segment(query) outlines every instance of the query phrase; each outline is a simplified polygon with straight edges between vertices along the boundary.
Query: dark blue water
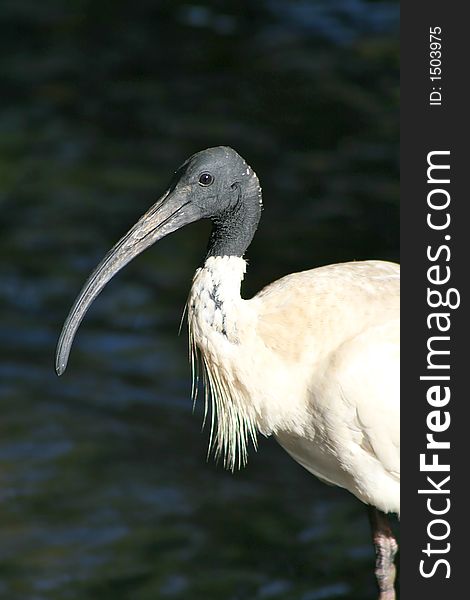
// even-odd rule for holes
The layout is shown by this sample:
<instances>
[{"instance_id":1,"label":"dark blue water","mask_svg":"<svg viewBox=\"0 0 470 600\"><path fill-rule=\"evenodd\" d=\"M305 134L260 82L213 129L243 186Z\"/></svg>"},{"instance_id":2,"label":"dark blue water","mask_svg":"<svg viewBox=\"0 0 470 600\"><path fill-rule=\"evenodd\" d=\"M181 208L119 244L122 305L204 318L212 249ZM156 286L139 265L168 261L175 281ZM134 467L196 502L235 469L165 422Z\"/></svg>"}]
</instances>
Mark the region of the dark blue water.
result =
<instances>
[{"instance_id":1,"label":"dark blue water","mask_svg":"<svg viewBox=\"0 0 470 600\"><path fill-rule=\"evenodd\" d=\"M19 0L4 3L0 14L2 93L0 100L0 408L0 597L13 600L72 599L247 599L317 600L335 598L373 598L372 553L363 505L347 493L321 484L295 464L272 440L262 439L247 468L232 475L206 458L209 432L201 430L201 406L192 413L186 332L176 335L191 278L204 252L209 228L203 223L178 232L141 256L111 283L89 313L77 337L68 371L59 381L53 371L54 348L62 322L85 277L102 256L162 192L175 168L195 150L224 143L237 149L257 171L263 187L265 208L261 225L248 255L250 264L243 295L248 296L280 275L330 262L367 258L398 258L398 80L397 3L353 0L237 2L108 2Z\"/></svg>"}]
</instances>

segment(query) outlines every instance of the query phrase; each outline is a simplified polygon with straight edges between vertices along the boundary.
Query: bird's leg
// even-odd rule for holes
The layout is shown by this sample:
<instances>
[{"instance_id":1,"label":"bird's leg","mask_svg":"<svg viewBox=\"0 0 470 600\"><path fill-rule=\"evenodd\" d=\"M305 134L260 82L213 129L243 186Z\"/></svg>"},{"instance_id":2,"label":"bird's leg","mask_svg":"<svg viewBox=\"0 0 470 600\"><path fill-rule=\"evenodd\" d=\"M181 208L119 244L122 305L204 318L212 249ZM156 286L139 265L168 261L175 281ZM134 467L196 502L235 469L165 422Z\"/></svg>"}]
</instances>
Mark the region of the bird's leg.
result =
<instances>
[{"instance_id":1,"label":"bird's leg","mask_svg":"<svg viewBox=\"0 0 470 600\"><path fill-rule=\"evenodd\" d=\"M398 545L385 514L377 510L375 507L369 506L368 508L374 546L376 554L375 573L379 589L379 600L395 600L396 596L394 586L396 570L394 562L394 558L398 549Z\"/></svg>"}]
</instances>

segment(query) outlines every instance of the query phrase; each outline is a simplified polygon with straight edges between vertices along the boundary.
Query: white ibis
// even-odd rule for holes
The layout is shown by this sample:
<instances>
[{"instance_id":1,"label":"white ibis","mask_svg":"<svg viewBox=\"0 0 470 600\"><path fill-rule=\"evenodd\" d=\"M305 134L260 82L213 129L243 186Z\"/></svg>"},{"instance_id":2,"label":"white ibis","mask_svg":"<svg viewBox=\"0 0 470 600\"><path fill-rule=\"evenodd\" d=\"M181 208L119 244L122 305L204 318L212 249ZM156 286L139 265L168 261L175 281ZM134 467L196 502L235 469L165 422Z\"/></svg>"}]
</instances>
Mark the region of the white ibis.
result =
<instances>
[{"instance_id":1,"label":"white ibis","mask_svg":"<svg viewBox=\"0 0 470 600\"><path fill-rule=\"evenodd\" d=\"M167 191L106 255L82 288L64 324L57 348L56 369L59 376L64 372L75 333L87 309L106 284L128 262L159 239L188 224L204 218L213 221L205 262L195 273L187 305L193 390L196 394L198 363L202 368L206 402L212 409L211 444L230 469L245 464L249 440L256 446L257 432L274 436L283 448L300 464L324 482L346 488L368 506L376 552L376 573L381 600L394 600L394 557L398 547L384 513L399 513L399 266L391 262L370 261L335 264L289 275L267 286L250 300L241 299L240 288L247 267L243 257L257 229L262 209L261 189L256 174L236 151L227 147L215 147L192 155L177 171Z\"/></svg>"}]
</instances>

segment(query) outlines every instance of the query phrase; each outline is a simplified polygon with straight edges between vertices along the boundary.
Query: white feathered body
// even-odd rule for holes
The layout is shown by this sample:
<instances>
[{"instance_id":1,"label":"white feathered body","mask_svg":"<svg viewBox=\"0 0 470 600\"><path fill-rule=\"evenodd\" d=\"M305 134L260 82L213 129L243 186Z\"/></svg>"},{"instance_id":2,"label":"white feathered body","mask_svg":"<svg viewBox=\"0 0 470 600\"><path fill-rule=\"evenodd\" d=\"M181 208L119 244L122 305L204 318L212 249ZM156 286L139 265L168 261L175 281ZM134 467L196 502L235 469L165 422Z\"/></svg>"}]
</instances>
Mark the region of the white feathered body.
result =
<instances>
[{"instance_id":1,"label":"white feathered body","mask_svg":"<svg viewBox=\"0 0 470 600\"><path fill-rule=\"evenodd\" d=\"M327 266L287 276L266 287L252 299L245 300L240 297L240 288L247 262L238 257L210 257L195 274L188 302L188 317L193 371L199 354L206 390L206 405L212 403L211 442L228 467L233 468L246 462L248 441L251 437L256 446L256 434L273 435L292 457L320 479L347 489L364 502L387 512L399 512L399 266L393 263L377 261L353 262Z\"/></svg>"}]
</instances>

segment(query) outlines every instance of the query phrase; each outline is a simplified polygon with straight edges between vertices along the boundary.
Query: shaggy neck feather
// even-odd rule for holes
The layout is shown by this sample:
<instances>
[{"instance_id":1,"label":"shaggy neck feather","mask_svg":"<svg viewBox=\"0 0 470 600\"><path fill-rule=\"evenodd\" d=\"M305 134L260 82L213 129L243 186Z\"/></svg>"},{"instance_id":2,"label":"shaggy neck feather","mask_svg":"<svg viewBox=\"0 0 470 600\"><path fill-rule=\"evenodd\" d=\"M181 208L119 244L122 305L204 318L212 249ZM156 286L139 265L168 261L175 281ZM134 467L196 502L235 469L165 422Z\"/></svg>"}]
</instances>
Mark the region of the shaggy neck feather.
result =
<instances>
[{"instance_id":1,"label":"shaggy neck feather","mask_svg":"<svg viewBox=\"0 0 470 600\"><path fill-rule=\"evenodd\" d=\"M229 368L221 368L222 364L229 364L239 343L237 331L237 318L242 301L240 295L240 287L246 268L246 263L241 257L229 256L220 257L210 256L202 267L196 272L188 301L188 317L190 356L193 378L193 398L197 396L197 384L201 371L205 392L205 416L211 411L211 431L209 449L213 448L217 457L223 457L224 465L231 470L246 464L249 439L256 447L256 427L253 407L248 405L245 399L244 390Z\"/></svg>"}]
</instances>

